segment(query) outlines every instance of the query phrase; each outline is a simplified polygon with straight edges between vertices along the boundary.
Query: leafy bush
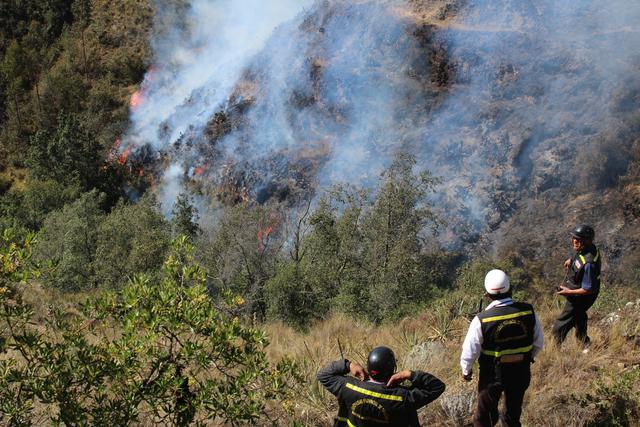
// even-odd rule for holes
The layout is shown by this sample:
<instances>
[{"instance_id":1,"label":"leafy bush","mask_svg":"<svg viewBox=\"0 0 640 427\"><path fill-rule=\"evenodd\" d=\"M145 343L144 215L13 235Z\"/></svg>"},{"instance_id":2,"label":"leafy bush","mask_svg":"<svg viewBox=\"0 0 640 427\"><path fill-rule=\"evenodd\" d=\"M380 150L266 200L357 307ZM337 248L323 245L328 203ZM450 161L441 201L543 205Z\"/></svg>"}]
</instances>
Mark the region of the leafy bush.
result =
<instances>
[{"instance_id":1,"label":"leafy bush","mask_svg":"<svg viewBox=\"0 0 640 427\"><path fill-rule=\"evenodd\" d=\"M172 425L203 424L208 421L232 424L254 423L262 416L268 416L266 404L274 399L281 400L286 396L287 383L295 366L286 360L273 367L267 362L264 350L268 343L263 332L243 325L235 315L244 301L228 295L225 302L215 305L206 292L204 271L194 260L186 237L174 241L159 281L144 275L134 277L120 294L105 294L87 303L81 312L56 310L45 329L33 324L33 310L21 300L19 286L12 295L3 286L0 295L2 306L0 321L1 341L0 382L1 420L8 425L29 425L37 419L47 418L51 424L80 425L128 425L144 422ZM27 253L14 245L2 248L1 281L13 284L22 278L20 272Z\"/></svg>"},{"instance_id":2,"label":"leafy bush","mask_svg":"<svg viewBox=\"0 0 640 427\"><path fill-rule=\"evenodd\" d=\"M174 235L185 235L191 239L193 239L201 232L198 222L198 212L191 199L188 194L183 193L178 196L172 210L172 227L174 231Z\"/></svg>"},{"instance_id":3,"label":"leafy bush","mask_svg":"<svg viewBox=\"0 0 640 427\"><path fill-rule=\"evenodd\" d=\"M634 426L640 416L640 368L636 366L621 373L603 371L601 377L592 384L593 392L578 396L572 396L573 400L582 407L590 409L593 414L591 419L586 422L586 426Z\"/></svg>"},{"instance_id":4,"label":"leafy bush","mask_svg":"<svg viewBox=\"0 0 640 427\"><path fill-rule=\"evenodd\" d=\"M156 199L150 193L142 198L137 204L120 203L108 214L98 228L96 246L95 281L99 287L109 289L116 289L125 284L128 279L136 273L156 274L160 269L169 247L170 237L169 225L159 211Z\"/></svg>"},{"instance_id":5,"label":"leafy bush","mask_svg":"<svg viewBox=\"0 0 640 427\"><path fill-rule=\"evenodd\" d=\"M19 286L26 281L34 271L31 262L31 246L35 241L35 237L32 233L22 239L11 229L3 229L0 239L0 304L3 308L0 312L0 364L0 420L9 425L29 425L28 418L29 411L32 410L32 403L28 393L23 393L20 382L23 369L17 368L17 361L6 356L10 350L21 348L25 342L33 342L33 335L22 333L33 313L31 309L23 303Z\"/></svg>"}]
</instances>

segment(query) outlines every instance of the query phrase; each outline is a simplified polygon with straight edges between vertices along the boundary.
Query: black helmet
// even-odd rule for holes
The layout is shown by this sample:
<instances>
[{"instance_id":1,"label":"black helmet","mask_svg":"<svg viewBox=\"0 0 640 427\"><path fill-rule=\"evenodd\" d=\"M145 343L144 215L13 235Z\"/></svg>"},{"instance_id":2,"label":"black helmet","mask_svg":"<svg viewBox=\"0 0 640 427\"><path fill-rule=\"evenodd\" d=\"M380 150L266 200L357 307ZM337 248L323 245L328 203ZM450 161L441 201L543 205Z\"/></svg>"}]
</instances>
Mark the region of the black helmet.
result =
<instances>
[{"instance_id":1,"label":"black helmet","mask_svg":"<svg viewBox=\"0 0 640 427\"><path fill-rule=\"evenodd\" d=\"M585 224L579 224L572 232L572 236L580 239L589 240L593 240L593 239L595 235L594 229L590 226Z\"/></svg>"},{"instance_id":2,"label":"black helmet","mask_svg":"<svg viewBox=\"0 0 640 427\"><path fill-rule=\"evenodd\" d=\"M389 347L380 346L375 348L369 353L367 367L369 374L374 380L381 381L386 381L396 371L396 359L394 353Z\"/></svg>"}]
</instances>

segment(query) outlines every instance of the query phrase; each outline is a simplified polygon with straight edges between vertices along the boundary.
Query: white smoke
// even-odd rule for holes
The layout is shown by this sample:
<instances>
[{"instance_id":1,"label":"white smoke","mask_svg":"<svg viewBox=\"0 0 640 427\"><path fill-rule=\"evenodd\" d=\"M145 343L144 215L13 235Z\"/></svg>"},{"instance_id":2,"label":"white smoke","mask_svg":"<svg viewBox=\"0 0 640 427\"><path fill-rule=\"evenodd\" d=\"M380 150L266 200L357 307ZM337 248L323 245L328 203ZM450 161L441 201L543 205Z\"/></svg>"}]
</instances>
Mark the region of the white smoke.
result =
<instances>
[{"instance_id":1,"label":"white smoke","mask_svg":"<svg viewBox=\"0 0 640 427\"><path fill-rule=\"evenodd\" d=\"M214 181L223 166L235 165L255 194L281 176L310 175L321 187L343 181L370 186L399 149L413 151L422 166L444 179L436 202L451 224L447 236L476 235L497 225L516 209L518 194L536 194L553 189L572 188L580 177L581 156L590 151L603 152L609 144L619 144L608 133L616 119L616 97L623 93L628 76L637 72L640 43L640 2L592 0L486 0L425 2L421 5L435 16L428 25L420 25L412 7L422 3L399 0L363 1L226 0L222 1L192 1L184 13L158 5L158 36L154 39L155 65L142 86L144 102L132 112L132 126L122 145L151 146L167 154L172 171L188 171L204 156L212 169L206 177ZM214 115L221 112L238 119L234 127L214 137L205 135ZM181 173L164 173L163 201L169 209L180 187ZM599 181L624 169L624 162L620 166L603 168ZM240 112L236 97L247 102ZM624 156L624 145L611 156Z\"/></svg>"},{"instance_id":2,"label":"white smoke","mask_svg":"<svg viewBox=\"0 0 640 427\"><path fill-rule=\"evenodd\" d=\"M159 198L164 202L161 207L168 216L171 212L177 198L180 193L184 191L181 184L181 179L184 173L184 170L181 165L173 164L166 169L164 177L164 184L161 188Z\"/></svg>"},{"instance_id":3,"label":"white smoke","mask_svg":"<svg viewBox=\"0 0 640 427\"><path fill-rule=\"evenodd\" d=\"M310 0L284 0L272 1L250 0L196 0L190 2L185 12L178 17L167 2L158 1L156 5L157 15L167 19L179 28L170 28L153 42L155 62L142 87L143 101L132 112L130 129L123 140L123 150L131 145L138 147L149 145L158 150L166 149L189 132L200 132L212 115L227 100L232 89L250 60L260 51L277 26L292 19L310 4ZM182 187L171 181L181 178L176 173L165 174L163 208L170 210L177 196L174 191Z\"/></svg>"}]
</instances>

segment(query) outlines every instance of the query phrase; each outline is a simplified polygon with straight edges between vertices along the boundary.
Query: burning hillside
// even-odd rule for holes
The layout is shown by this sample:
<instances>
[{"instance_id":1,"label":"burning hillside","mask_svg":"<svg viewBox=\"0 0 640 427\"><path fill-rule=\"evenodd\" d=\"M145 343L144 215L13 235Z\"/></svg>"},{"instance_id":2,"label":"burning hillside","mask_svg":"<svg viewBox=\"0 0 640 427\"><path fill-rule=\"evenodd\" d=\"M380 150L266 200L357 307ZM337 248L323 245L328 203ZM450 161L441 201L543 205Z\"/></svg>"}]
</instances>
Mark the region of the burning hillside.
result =
<instances>
[{"instance_id":1,"label":"burning hillside","mask_svg":"<svg viewBox=\"0 0 640 427\"><path fill-rule=\"evenodd\" d=\"M132 100L132 127L123 138L122 150L136 149L136 159L144 158L145 170L159 178L166 210L190 181L204 198L232 203L249 199L262 203L274 199L292 204L340 181L370 186L399 150L411 151L422 166L443 179L435 204L450 225L439 237L446 245L474 244L491 245L500 252L523 246L530 257L565 245L563 231L578 221L594 222L610 252L637 245L637 195L630 165L637 161L640 46L640 7L623 1L582 0L570 3L547 0L513 0L505 2L447 0L280 2L276 8L252 0L210 2L192 1L184 13L160 4L155 66Z\"/></svg>"}]
</instances>

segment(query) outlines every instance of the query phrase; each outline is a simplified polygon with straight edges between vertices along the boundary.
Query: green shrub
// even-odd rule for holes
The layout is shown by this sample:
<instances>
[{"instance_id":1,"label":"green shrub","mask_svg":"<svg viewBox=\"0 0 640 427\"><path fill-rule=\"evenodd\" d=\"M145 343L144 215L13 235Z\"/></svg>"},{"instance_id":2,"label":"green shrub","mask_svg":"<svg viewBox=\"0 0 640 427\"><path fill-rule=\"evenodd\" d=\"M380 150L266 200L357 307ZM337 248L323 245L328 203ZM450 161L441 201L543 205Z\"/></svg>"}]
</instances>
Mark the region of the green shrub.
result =
<instances>
[{"instance_id":1,"label":"green shrub","mask_svg":"<svg viewBox=\"0 0 640 427\"><path fill-rule=\"evenodd\" d=\"M55 310L45 328L35 325L31 308L22 301L19 290L11 295L3 286L0 295L0 330L2 334L0 342L0 420L7 425L28 425L45 420L45 424L122 426L144 423L183 425L213 421L232 425L253 424L267 412L267 403L286 398L288 382L295 367L286 359L274 367L267 362L265 352L268 341L261 330L243 325L234 315L243 303L242 298L230 296L216 305L206 294L204 270L194 260L191 247L185 237L176 239L164 264L162 278L155 280L145 275L135 276L119 294L104 294L84 305L82 312ZM4 284L22 279L19 273L26 255L14 244L0 250L0 278Z\"/></svg>"},{"instance_id":2,"label":"green shrub","mask_svg":"<svg viewBox=\"0 0 640 427\"><path fill-rule=\"evenodd\" d=\"M99 287L109 289L117 289L124 285L130 277L136 273L157 274L161 267L169 247L170 237L169 225L159 211L157 201L150 193L142 198L137 204L120 203L108 214L99 226L96 241L95 281Z\"/></svg>"},{"instance_id":3,"label":"green shrub","mask_svg":"<svg viewBox=\"0 0 640 427\"><path fill-rule=\"evenodd\" d=\"M640 367L636 366L623 372L601 371L601 377L594 381L591 392L579 396L573 395L572 399L581 407L590 409L593 414L592 418L586 422L587 427L608 426L615 427L635 425L640 415Z\"/></svg>"}]
</instances>

